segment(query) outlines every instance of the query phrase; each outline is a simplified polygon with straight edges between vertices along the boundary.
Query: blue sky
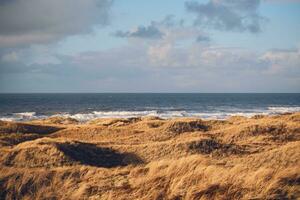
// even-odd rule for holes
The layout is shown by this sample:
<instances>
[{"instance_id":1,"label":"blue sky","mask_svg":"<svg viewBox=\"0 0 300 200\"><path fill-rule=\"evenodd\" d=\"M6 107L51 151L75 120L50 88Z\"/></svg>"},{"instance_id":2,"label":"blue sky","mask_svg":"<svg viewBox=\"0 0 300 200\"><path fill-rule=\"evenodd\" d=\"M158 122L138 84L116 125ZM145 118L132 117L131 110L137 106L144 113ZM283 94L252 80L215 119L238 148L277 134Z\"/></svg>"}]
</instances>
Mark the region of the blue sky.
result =
<instances>
[{"instance_id":1,"label":"blue sky","mask_svg":"<svg viewBox=\"0 0 300 200\"><path fill-rule=\"evenodd\" d=\"M129 0L131 1L121 0L115 2L112 11L112 22L109 26L102 28L98 28L93 35L83 36L77 36L66 39L60 47L60 51L63 53L76 53L87 50L100 50L112 48L125 44L127 40L116 38L110 34L120 29L129 29L144 24L148 24L152 21L158 21L162 19L167 15L172 15L186 20L190 23L193 23L193 16L186 12L182 0L169 0L161 1L157 0L149 1ZM263 32L256 34L251 34L235 32L210 31L214 38L215 43L226 46L250 48L256 50L266 50L272 48L281 48L285 49L290 48L295 48L299 45L300 41L299 37L300 33L300 3L291 2L287 3L283 1L277 2L263 2L258 10L269 20L265 25ZM203 0L197 2L208 2Z\"/></svg>"},{"instance_id":2,"label":"blue sky","mask_svg":"<svg viewBox=\"0 0 300 200\"><path fill-rule=\"evenodd\" d=\"M78 0L76 4L71 0L54 0L50 2L45 0L15 0L0 2L0 92L300 92L300 0L196 0L182 1L177 0L151 1L129 0Z\"/></svg>"}]
</instances>

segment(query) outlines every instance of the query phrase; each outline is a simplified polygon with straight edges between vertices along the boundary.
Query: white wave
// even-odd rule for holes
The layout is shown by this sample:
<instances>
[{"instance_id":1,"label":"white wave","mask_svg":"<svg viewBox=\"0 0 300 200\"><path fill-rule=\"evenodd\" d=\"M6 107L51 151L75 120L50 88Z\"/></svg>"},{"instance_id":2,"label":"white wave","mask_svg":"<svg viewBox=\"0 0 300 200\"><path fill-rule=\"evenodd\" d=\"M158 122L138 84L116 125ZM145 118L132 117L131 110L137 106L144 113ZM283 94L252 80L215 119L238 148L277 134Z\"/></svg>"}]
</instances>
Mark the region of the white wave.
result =
<instances>
[{"instance_id":1,"label":"white wave","mask_svg":"<svg viewBox=\"0 0 300 200\"><path fill-rule=\"evenodd\" d=\"M87 121L98 118L128 118L132 117L151 116L158 116L158 112L154 110L152 111L94 111L91 113L85 113L69 114L59 114L55 116L69 117L75 119L79 121Z\"/></svg>"},{"instance_id":2,"label":"white wave","mask_svg":"<svg viewBox=\"0 0 300 200\"><path fill-rule=\"evenodd\" d=\"M19 121L15 119L16 118L8 117L0 117L0 120L3 121Z\"/></svg>"},{"instance_id":3,"label":"white wave","mask_svg":"<svg viewBox=\"0 0 300 200\"><path fill-rule=\"evenodd\" d=\"M64 117L69 117L75 119L79 121L84 122L98 118L126 118L148 116L155 116L167 119L167 118L190 117L200 118L207 119L219 119L221 120L226 119L232 116L239 116L252 117L256 115L271 115L284 113L289 112L300 112L300 107L274 107L276 106L259 109L245 109L247 110L239 109L229 109L212 112L206 112L184 111L171 111L166 110L160 111L156 110L140 111L93 111L89 113L78 113L74 114L66 113L61 113L49 116L43 115L38 115L34 112L14 113L8 116L4 116L0 117L0 120L7 121L25 121L29 120L40 119L57 116Z\"/></svg>"},{"instance_id":4,"label":"white wave","mask_svg":"<svg viewBox=\"0 0 300 200\"><path fill-rule=\"evenodd\" d=\"M212 119L223 120L233 116L237 116L252 117L256 115L267 115L267 113L263 112L250 112L246 113L244 112L231 112L233 113L225 112L213 112L209 113L189 113L184 117L192 117L206 119Z\"/></svg>"},{"instance_id":5,"label":"white wave","mask_svg":"<svg viewBox=\"0 0 300 200\"><path fill-rule=\"evenodd\" d=\"M43 119L55 116L57 115L37 115L36 112L22 112L20 113L13 113L9 115L4 116L0 116L0 120L3 121L27 121L34 120Z\"/></svg>"},{"instance_id":6,"label":"white wave","mask_svg":"<svg viewBox=\"0 0 300 200\"><path fill-rule=\"evenodd\" d=\"M35 112L23 112L19 113L12 113L12 115L8 116L1 117L0 120L7 121L18 121L31 120L39 118L38 117Z\"/></svg>"},{"instance_id":7,"label":"white wave","mask_svg":"<svg viewBox=\"0 0 300 200\"><path fill-rule=\"evenodd\" d=\"M300 111L300 107L278 107L272 106L274 107L268 107L268 110L272 112L273 113L281 113L294 112L298 112Z\"/></svg>"},{"instance_id":8,"label":"white wave","mask_svg":"<svg viewBox=\"0 0 300 200\"><path fill-rule=\"evenodd\" d=\"M156 116L162 118L168 119L169 118L190 117L200 118L207 119L225 119L230 117L239 115L240 116L251 117L260 114L265 115L269 114L269 113L261 111L262 112L247 112L249 113L241 112L235 112L231 113L227 112L213 112L209 113L180 111L169 111L159 112L154 110L152 111L95 111L91 113L80 113L72 115L68 114L60 115L60 116L73 118L77 120L82 122L87 121L98 118L128 118L133 117L152 116Z\"/></svg>"},{"instance_id":9,"label":"white wave","mask_svg":"<svg viewBox=\"0 0 300 200\"><path fill-rule=\"evenodd\" d=\"M36 114L36 112L23 112L21 113L14 113L15 116L26 117L34 117Z\"/></svg>"}]
</instances>

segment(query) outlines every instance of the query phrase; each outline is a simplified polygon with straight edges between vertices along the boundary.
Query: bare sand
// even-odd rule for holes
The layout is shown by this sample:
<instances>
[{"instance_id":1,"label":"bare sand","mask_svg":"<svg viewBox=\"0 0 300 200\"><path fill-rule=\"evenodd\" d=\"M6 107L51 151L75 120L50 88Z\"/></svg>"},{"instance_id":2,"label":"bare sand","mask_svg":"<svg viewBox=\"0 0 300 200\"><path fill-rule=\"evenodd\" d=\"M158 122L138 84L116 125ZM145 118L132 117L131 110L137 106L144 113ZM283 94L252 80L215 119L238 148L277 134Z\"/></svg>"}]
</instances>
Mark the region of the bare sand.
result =
<instances>
[{"instance_id":1,"label":"bare sand","mask_svg":"<svg viewBox=\"0 0 300 200\"><path fill-rule=\"evenodd\" d=\"M82 124L73 119L59 118L51 118L43 120L20 123L0 121L0 199L127 199L170 199L175 200L186 199L295 199L300 198L300 113L291 113L277 116L256 116L252 118L233 117L225 121L215 120L205 120L186 118L164 120L154 117L123 119L98 119Z\"/></svg>"}]
</instances>

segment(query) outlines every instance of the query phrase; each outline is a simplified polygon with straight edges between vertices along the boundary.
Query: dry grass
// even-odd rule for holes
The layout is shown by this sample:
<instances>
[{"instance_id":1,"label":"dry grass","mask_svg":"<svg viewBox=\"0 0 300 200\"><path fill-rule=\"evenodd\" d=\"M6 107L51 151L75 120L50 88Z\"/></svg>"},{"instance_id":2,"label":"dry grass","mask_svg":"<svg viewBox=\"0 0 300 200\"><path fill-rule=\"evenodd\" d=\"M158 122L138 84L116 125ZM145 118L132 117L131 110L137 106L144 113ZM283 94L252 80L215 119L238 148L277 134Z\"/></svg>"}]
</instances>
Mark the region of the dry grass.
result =
<instances>
[{"instance_id":1,"label":"dry grass","mask_svg":"<svg viewBox=\"0 0 300 200\"><path fill-rule=\"evenodd\" d=\"M26 123L0 122L0 166L0 199L150 199L279 199L300 199L300 113L277 116L256 116L250 119L241 117L233 117L226 121L206 121L195 119L176 119L164 120L157 118L107 119L100 119L84 124L68 119L51 119Z\"/></svg>"}]
</instances>

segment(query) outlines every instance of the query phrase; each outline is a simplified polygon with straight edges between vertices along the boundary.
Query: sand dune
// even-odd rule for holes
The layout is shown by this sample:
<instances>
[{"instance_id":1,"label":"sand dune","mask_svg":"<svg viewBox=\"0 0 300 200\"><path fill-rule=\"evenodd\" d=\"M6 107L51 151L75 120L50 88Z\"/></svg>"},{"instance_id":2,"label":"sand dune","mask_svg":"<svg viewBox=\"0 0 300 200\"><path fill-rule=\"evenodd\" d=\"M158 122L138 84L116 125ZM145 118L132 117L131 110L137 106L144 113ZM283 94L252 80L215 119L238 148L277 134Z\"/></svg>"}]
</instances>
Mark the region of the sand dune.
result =
<instances>
[{"instance_id":1,"label":"sand dune","mask_svg":"<svg viewBox=\"0 0 300 200\"><path fill-rule=\"evenodd\" d=\"M148 199L171 199L175 200L184 199L296 199L300 197L300 112L275 116L256 116L252 118L233 117L225 121L192 119L188 118L172 119L167 120L154 117L123 119L98 119L82 124L75 120L62 118L54 118L24 123L8 122L0 122L0 166L0 199Z\"/></svg>"}]
</instances>

